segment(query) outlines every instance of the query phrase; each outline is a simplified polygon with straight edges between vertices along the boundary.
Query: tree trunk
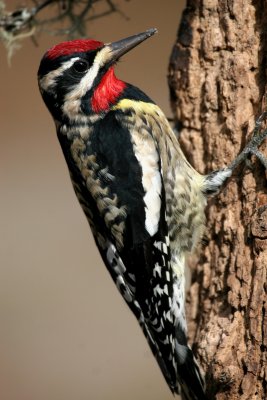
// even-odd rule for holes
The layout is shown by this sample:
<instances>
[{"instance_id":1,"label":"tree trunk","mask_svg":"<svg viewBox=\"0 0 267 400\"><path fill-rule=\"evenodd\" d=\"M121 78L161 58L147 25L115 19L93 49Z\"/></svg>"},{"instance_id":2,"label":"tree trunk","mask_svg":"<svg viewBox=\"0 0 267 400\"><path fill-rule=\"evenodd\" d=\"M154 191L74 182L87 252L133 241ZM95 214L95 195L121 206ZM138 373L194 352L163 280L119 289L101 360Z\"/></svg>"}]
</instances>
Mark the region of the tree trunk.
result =
<instances>
[{"instance_id":1,"label":"tree trunk","mask_svg":"<svg viewBox=\"0 0 267 400\"><path fill-rule=\"evenodd\" d=\"M267 207L266 174L260 163L252 159L251 169L244 165L240 166L219 195L210 200L207 209L207 228L196 265L192 260L192 283L188 297L187 316L191 343L195 343L194 350L206 374L207 394L209 399L246 400L267 399L267 294L266 272L267 268ZM179 140L188 159L199 172L206 173L229 164L245 145L254 126L255 119L265 107L267 36L266 38L267 2L257 0L188 0L170 62L169 79L172 105L180 135ZM262 151L267 144L261 146Z\"/></svg>"}]
</instances>

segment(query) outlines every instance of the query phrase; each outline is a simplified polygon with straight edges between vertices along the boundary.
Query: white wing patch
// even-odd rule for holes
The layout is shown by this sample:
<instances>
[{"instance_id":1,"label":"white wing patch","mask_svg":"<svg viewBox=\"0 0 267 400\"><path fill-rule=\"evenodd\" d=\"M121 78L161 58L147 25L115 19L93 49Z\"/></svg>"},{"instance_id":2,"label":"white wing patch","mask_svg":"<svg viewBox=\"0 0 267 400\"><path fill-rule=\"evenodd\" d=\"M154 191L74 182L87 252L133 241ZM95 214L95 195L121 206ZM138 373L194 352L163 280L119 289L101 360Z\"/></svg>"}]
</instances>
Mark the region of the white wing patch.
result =
<instances>
[{"instance_id":1,"label":"white wing patch","mask_svg":"<svg viewBox=\"0 0 267 400\"><path fill-rule=\"evenodd\" d=\"M159 169L159 158L154 141L147 133L146 131L142 135L142 131L134 130L132 133L132 140L134 147L134 153L142 169L142 184L145 192L144 201L146 206L145 211L146 215L145 226L148 233L152 236L157 232L160 215L161 201L160 197L162 185L161 176Z\"/></svg>"}]
</instances>

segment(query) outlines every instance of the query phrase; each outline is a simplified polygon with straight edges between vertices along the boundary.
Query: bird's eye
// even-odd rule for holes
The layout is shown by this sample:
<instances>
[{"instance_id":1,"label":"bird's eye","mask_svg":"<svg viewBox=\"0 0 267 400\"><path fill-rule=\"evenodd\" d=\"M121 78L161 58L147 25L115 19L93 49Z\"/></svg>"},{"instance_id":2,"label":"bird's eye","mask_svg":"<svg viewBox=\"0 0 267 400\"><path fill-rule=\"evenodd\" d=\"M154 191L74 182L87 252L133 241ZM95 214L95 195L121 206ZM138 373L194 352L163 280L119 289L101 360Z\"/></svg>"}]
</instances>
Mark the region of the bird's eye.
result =
<instances>
[{"instance_id":1,"label":"bird's eye","mask_svg":"<svg viewBox=\"0 0 267 400\"><path fill-rule=\"evenodd\" d=\"M88 65L87 61L83 60L82 60L75 62L73 65L74 70L79 73L83 73L83 72L87 71L88 67Z\"/></svg>"}]
</instances>

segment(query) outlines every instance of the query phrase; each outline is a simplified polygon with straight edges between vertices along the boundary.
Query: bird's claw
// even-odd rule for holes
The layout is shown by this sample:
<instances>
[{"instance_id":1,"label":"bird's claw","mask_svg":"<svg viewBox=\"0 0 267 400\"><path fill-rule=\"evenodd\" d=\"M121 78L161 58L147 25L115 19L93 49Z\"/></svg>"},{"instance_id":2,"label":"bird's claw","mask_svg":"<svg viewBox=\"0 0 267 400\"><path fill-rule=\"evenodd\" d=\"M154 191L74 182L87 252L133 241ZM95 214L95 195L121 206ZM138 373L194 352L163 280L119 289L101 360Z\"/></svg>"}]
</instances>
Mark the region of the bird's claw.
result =
<instances>
[{"instance_id":1,"label":"bird's claw","mask_svg":"<svg viewBox=\"0 0 267 400\"><path fill-rule=\"evenodd\" d=\"M247 157L252 154L256 156L263 165L267 171L267 159L258 149L258 148L262 143L267 136L267 130L260 132L261 131L262 123L267 117L267 111L264 111L256 121L254 130L253 131L252 137L240 154L237 157L231 164L229 167L232 171L243 161L247 160Z\"/></svg>"},{"instance_id":2,"label":"bird's claw","mask_svg":"<svg viewBox=\"0 0 267 400\"><path fill-rule=\"evenodd\" d=\"M267 159L258 149L254 148L252 148L250 152L251 152L251 154L255 155L263 165L267 171ZM267 130L266 132L266 137L267 135Z\"/></svg>"}]
</instances>

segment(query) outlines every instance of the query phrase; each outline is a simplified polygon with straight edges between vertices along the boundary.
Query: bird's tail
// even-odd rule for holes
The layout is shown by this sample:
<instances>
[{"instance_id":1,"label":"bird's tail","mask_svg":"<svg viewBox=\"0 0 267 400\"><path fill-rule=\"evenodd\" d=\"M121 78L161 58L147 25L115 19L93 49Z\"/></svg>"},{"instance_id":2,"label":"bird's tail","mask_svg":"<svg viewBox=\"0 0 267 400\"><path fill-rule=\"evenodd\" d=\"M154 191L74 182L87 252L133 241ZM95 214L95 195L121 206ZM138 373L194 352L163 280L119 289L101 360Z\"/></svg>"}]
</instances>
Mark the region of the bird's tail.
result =
<instances>
[{"instance_id":1,"label":"bird's tail","mask_svg":"<svg viewBox=\"0 0 267 400\"><path fill-rule=\"evenodd\" d=\"M144 333L147 339L151 349L158 363L164 377L169 387L173 394L181 394L183 400L208 400L205 394L205 382L197 362L190 347L187 345L186 340L183 340L183 345L178 343L177 338L175 341L175 361L164 357L158 344L154 339L146 324L141 324ZM176 368L174 370L174 364L176 364Z\"/></svg>"},{"instance_id":2,"label":"bird's tail","mask_svg":"<svg viewBox=\"0 0 267 400\"><path fill-rule=\"evenodd\" d=\"M177 366L177 370L178 380L181 388L182 394L182 398L185 400L208 400L205 394L205 387L204 380L200 371L199 367L191 349L186 345L182 345L176 342Z\"/></svg>"}]
</instances>

